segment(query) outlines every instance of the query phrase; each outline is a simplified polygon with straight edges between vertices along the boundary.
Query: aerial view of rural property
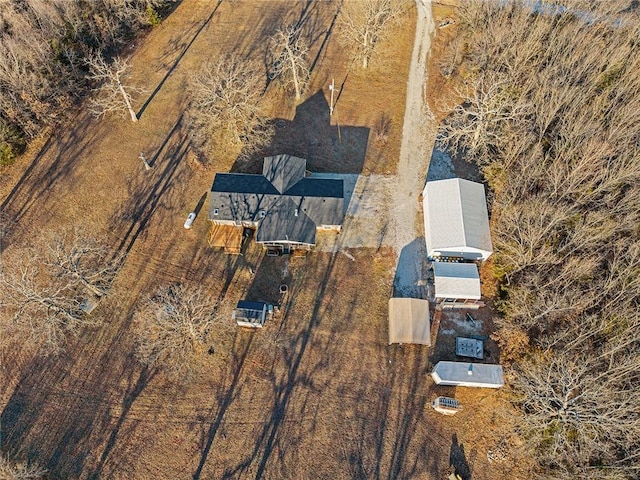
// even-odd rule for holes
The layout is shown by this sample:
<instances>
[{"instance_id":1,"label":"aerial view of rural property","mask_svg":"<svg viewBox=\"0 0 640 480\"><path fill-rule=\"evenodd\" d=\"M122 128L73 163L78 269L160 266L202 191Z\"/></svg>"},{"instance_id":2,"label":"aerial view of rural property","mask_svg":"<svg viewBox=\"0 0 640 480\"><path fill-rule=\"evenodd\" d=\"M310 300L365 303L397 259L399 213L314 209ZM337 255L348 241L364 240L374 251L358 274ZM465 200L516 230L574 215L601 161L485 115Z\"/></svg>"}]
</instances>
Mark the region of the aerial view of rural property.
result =
<instances>
[{"instance_id":1,"label":"aerial view of rural property","mask_svg":"<svg viewBox=\"0 0 640 480\"><path fill-rule=\"evenodd\" d=\"M640 4L635 0L0 0L0 480L401 480L640 480Z\"/></svg>"}]
</instances>

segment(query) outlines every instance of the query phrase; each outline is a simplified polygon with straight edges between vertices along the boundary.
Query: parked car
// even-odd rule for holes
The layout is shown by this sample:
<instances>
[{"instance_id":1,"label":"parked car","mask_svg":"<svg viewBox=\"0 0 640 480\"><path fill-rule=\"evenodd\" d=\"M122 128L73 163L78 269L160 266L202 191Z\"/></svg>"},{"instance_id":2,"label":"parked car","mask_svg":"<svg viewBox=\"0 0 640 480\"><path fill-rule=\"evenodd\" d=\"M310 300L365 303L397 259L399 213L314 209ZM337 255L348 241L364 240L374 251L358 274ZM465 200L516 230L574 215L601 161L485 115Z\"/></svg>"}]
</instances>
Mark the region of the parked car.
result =
<instances>
[{"instance_id":1,"label":"parked car","mask_svg":"<svg viewBox=\"0 0 640 480\"><path fill-rule=\"evenodd\" d=\"M191 212L188 216L184 224L184 228L186 229L190 229L196 217L196 213L195 212Z\"/></svg>"}]
</instances>

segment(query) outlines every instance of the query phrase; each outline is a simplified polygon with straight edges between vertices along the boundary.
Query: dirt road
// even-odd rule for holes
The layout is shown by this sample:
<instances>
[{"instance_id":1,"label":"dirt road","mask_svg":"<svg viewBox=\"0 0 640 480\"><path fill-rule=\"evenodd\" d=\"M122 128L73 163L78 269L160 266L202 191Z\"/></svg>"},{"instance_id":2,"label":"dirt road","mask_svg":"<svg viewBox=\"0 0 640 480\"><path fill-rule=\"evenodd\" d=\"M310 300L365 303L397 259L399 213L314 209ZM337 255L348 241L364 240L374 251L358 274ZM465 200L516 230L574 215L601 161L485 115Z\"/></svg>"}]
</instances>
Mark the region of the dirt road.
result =
<instances>
[{"instance_id":1,"label":"dirt road","mask_svg":"<svg viewBox=\"0 0 640 480\"><path fill-rule=\"evenodd\" d=\"M426 103L427 63L434 25L430 0L416 0L418 11L415 39L407 88L407 95L400 158L389 214L390 225L387 242L398 252L398 261L394 283L395 296L423 296L425 292L420 285L426 260L421 213L418 197L423 188L434 139L433 118Z\"/></svg>"},{"instance_id":2,"label":"dirt road","mask_svg":"<svg viewBox=\"0 0 640 480\"><path fill-rule=\"evenodd\" d=\"M434 25L430 0L416 0L418 13L414 44L409 75L407 82L407 92L400 157L396 175L356 175L322 174L318 176L330 178L342 178L345 183L345 189L348 206L342 235L322 241L318 246L322 251L343 251L347 249L367 247L373 248L392 247L398 256L394 282L394 292L395 296L424 298L426 294L424 283L426 264L421 208L418 198L423 188L435 138L434 120L426 101L426 89L428 76L427 65Z\"/></svg>"}]
</instances>

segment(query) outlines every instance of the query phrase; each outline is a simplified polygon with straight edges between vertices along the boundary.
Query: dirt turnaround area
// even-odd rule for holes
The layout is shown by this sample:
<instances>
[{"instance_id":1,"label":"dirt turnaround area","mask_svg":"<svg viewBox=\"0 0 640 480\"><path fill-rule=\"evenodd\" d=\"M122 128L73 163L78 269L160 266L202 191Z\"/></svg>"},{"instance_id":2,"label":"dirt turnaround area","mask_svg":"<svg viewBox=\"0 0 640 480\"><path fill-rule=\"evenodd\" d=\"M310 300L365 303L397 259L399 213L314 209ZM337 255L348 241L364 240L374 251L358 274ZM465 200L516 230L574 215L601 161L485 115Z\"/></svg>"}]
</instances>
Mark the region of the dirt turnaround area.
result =
<instances>
[{"instance_id":1,"label":"dirt turnaround area","mask_svg":"<svg viewBox=\"0 0 640 480\"><path fill-rule=\"evenodd\" d=\"M70 342L66 353L56 358L29 358L18 352L2 359L1 434L3 451L40 462L55 479L345 479L349 478L442 479L455 469L466 480L501 478L513 470L516 459L490 464L487 453L502 442L505 422L495 407L504 403L502 391L435 388L428 374L439 353L424 346L387 345L387 302L393 292L399 256L397 231L390 238L382 223L378 236L358 238L357 231L393 215L393 207L416 200L419 192L398 200L396 194L409 71L419 10L414 7L364 72L352 63L336 37L336 2L246 1L223 2L184 0L161 25L130 46L135 83L149 92L136 101L141 117L137 125L113 116L99 121L80 108L72 121L46 136L2 176L0 187L3 218L12 220L3 227L2 247L8 250L29 244L34 237L78 225L128 255L110 296L94 312L104 323ZM263 155L290 153L307 159L309 171L348 176L360 202L352 204L353 226L342 243L334 238L321 238L319 248L305 258L269 257L252 241L238 257L207 247L206 195L216 171L258 172ZM231 52L263 58L266 40L281 24L301 21L313 40L311 85L298 105L272 82L266 92L277 134L270 146L252 159L214 158L204 167L189 152L189 133L184 120L186 82L205 60ZM219 302L220 321L201 356L198 374L183 384L170 383L161 373L142 370L133 356L132 311L138 300L169 281L204 285ZM260 331L237 329L229 315L238 300L244 298L279 304L281 312ZM459 398L466 408L453 418L441 417L429 407L432 399L442 394ZM423 176L429 163L434 128L425 125ZM329 85L334 77L338 92L335 114L329 117ZM387 141L376 141L376 133L383 118L391 125ZM192 230L182 228L188 212L200 209ZM380 187L388 204L376 204L369 190ZM138 157L144 151L153 168L146 172ZM445 334L455 327L455 319L447 319ZM289 286L285 296L278 293L281 284ZM434 23L446 14L437 8ZM421 218L413 206L410 217Z\"/></svg>"}]
</instances>

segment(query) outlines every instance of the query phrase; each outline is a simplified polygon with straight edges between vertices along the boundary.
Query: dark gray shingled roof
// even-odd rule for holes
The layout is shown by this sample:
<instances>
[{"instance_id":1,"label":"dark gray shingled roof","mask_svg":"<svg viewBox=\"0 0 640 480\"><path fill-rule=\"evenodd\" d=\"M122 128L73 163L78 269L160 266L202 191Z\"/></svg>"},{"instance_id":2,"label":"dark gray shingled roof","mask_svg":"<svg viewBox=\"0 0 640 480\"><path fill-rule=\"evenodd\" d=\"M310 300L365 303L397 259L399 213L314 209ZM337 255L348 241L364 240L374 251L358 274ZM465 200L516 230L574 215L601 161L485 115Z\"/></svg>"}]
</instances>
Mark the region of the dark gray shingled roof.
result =
<instances>
[{"instance_id":1,"label":"dark gray shingled roof","mask_svg":"<svg viewBox=\"0 0 640 480\"><path fill-rule=\"evenodd\" d=\"M304 178L306 166L306 160L289 155L283 154L270 157L265 157L263 167L263 175L281 194Z\"/></svg>"},{"instance_id":2,"label":"dark gray shingled roof","mask_svg":"<svg viewBox=\"0 0 640 480\"><path fill-rule=\"evenodd\" d=\"M343 181L338 179L320 179L304 178L306 160L286 155L265 158L263 175L216 173L210 194L209 219L214 220L259 222L256 242L288 242L315 244L316 227L320 225L341 225L344 219L343 205L344 199L344 190Z\"/></svg>"},{"instance_id":3,"label":"dark gray shingled roof","mask_svg":"<svg viewBox=\"0 0 640 480\"><path fill-rule=\"evenodd\" d=\"M315 245L316 241L316 224L305 213L300 211L295 203L289 198L282 197L276 202L275 202L260 223L256 235L256 241L261 243L278 242L293 242L311 245Z\"/></svg>"},{"instance_id":4,"label":"dark gray shingled roof","mask_svg":"<svg viewBox=\"0 0 640 480\"><path fill-rule=\"evenodd\" d=\"M211 191L233 193L243 193L266 194L278 195L279 191L263 176L259 175L228 173L217 173L214 178L214 183Z\"/></svg>"}]
</instances>

